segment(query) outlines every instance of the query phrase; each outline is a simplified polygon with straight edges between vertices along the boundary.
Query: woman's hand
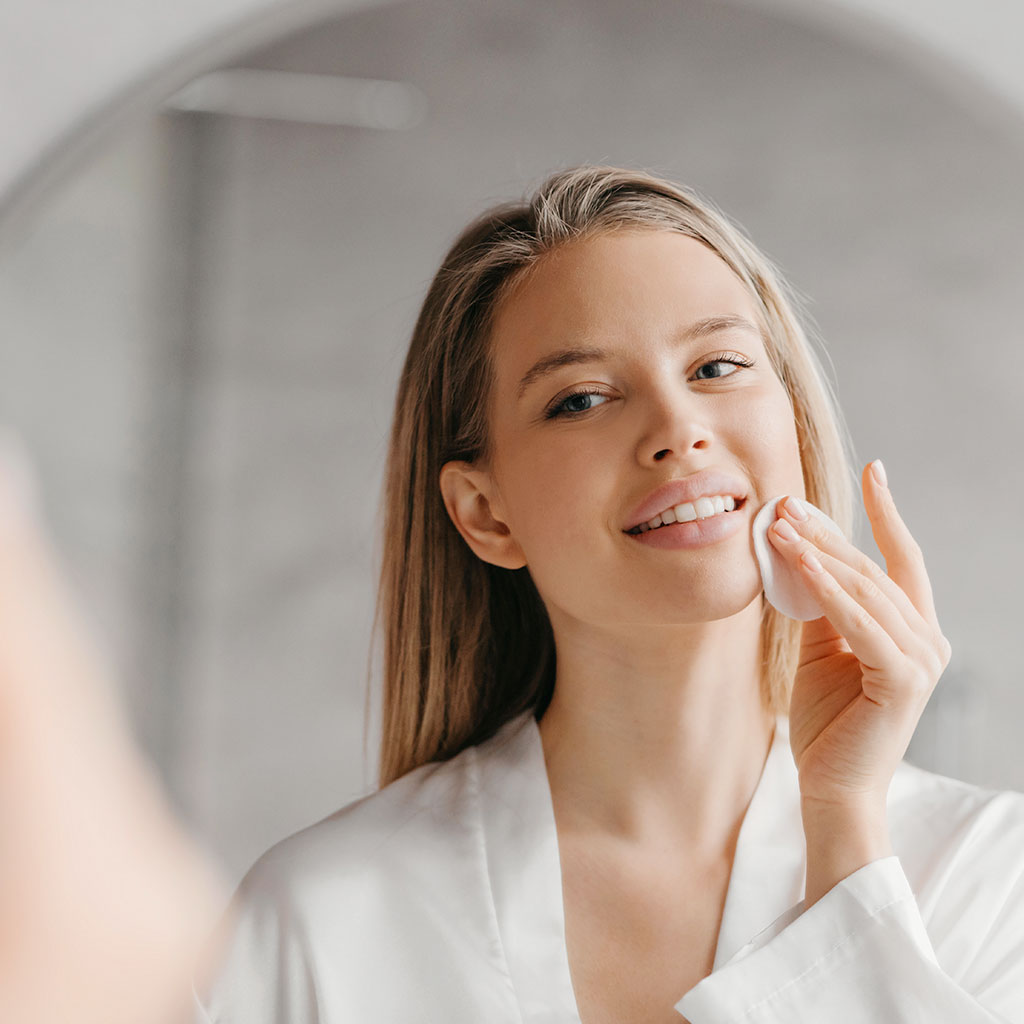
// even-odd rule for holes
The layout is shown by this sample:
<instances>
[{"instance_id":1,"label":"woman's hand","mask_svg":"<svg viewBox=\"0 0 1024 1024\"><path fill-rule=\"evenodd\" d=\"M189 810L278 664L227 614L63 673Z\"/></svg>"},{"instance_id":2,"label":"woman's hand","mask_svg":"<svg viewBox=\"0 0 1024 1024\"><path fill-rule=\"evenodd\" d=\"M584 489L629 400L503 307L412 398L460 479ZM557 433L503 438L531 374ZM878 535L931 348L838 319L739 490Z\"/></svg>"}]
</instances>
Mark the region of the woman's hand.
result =
<instances>
[{"instance_id":1,"label":"woman's hand","mask_svg":"<svg viewBox=\"0 0 1024 1024\"><path fill-rule=\"evenodd\" d=\"M30 479L23 454L0 450L0 1020L55 1024L72 1020L86 1024L153 1024L190 1019L190 978L201 969L197 954L222 906L218 880L171 813L157 782L132 743L100 653L88 637L46 539L30 511Z\"/></svg>"},{"instance_id":2,"label":"woman's hand","mask_svg":"<svg viewBox=\"0 0 1024 1024\"><path fill-rule=\"evenodd\" d=\"M879 462L866 466L862 474L864 502L875 541L886 562L887 573L842 537L829 531L813 517L801 519L790 510L788 501L778 503L781 514L768 532L774 546L795 565L826 615L805 624L790 709L791 746L798 770L808 847L808 901L820 895L852 870L889 853L884 804L890 781L907 748L924 707L950 657L951 649L937 622L932 593L921 550L898 514ZM796 534L787 538L786 523Z\"/></svg>"}]
</instances>

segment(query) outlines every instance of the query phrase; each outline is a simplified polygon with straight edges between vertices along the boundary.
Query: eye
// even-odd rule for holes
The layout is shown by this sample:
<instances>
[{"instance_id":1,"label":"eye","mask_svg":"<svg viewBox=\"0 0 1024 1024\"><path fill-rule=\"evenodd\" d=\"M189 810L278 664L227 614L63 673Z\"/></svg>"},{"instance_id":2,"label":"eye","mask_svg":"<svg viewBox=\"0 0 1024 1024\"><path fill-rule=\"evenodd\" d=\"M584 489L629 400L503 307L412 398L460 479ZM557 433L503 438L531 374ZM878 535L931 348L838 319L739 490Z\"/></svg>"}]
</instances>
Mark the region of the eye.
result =
<instances>
[{"instance_id":1,"label":"eye","mask_svg":"<svg viewBox=\"0 0 1024 1024\"><path fill-rule=\"evenodd\" d=\"M610 398L598 390L584 387L564 396L546 410L544 414L544 419L559 418L575 418L593 409L596 405L588 399L600 398L606 400ZM691 379L703 381L709 381L731 376L743 368L750 368L755 365L754 361L734 352L725 352L717 355L701 364ZM733 367L727 371L703 375L703 371L710 367L722 367L726 366Z\"/></svg>"},{"instance_id":2,"label":"eye","mask_svg":"<svg viewBox=\"0 0 1024 1024\"><path fill-rule=\"evenodd\" d=\"M736 353L725 353L716 356L712 359L702 364L694 374L694 379L701 380L712 380L733 375L740 368L749 368L753 366L754 362ZM717 367L729 365L734 369L709 375L702 375L702 371L709 367Z\"/></svg>"},{"instance_id":3,"label":"eye","mask_svg":"<svg viewBox=\"0 0 1024 1024\"><path fill-rule=\"evenodd\" d=\"M582 401L586 399L609 397L596 390L590 389L581 389L565 396L549 408L544 415L548 419L562 416L575 416L587 411L594 407L592 403L588 403L581 406Z\"/></svg>"}]
</instances>

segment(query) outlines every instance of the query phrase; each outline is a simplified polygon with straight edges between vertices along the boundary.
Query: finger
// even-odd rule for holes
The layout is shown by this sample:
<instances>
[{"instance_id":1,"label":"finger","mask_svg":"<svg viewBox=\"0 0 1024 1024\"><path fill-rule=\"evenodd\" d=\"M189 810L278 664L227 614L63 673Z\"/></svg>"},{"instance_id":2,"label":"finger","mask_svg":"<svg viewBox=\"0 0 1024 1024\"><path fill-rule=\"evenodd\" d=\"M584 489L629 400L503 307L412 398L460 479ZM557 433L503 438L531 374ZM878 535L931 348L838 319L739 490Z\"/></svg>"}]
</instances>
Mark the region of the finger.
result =
<instances>
[{"instance_id":1,"label":"finger","mask_svg":"<svg viewBox=\"0 0 1024 1024\"><path fill-rule=\"evenodd\" d=\"M924 619L938 630L938 623L931 584L927 573L923 552L898 512L893 497L885 479L885 472L879 459L865 466L862 472L862 486L864 502L875 542L884 558L888 574L903 590Z\"/></svg>"},{"instance_id":2,"label":"finger","mask_svg":"<svg viewBox=\"0 0 1024 1024\"><path fill-rule=\"evenodd\" d=\"M790 498L778 504L777 510L794 528L801 538L812 543L816 548L848 566L882 592L899 612L911 629L920 634L932 628L924 619L909 597L896 582L887 575L873 560L842 536L830 530L813 516L801 520L795 513Z\"/></svg>"},{"instance_id":3,"label":"finger","mask_svg":"<svg viewBox=\"0 0 1024 1024\"><path fill-rule=\"evenodd\" d=\"M794 560L806 585L815 597L833 626L846 640L852 652L865 668L879 674L880 678L898 678L907 658L889 634L862 605L858 604L844 589L805 542L797 541L802 549ZM796 552L792 547L790 557Z\"/></svg>"},{"instance_id":4,"label":"finger","mask_svg":"<svg viewBox=\"0 0 1024 1024\"><path fill-rule=\"evenodd\" d=\"M773 541L786 558L796 566L802 577L812 588L817 581L808 576L817 560L850 601L843 599L836 594L836 607L846 620L862 611L888 635L900 653L917 655L922 649L925 641L909 625L900 611L874 581L845 562L817 548L790 528L785 520L775 522L770 532ZM838 632L843 634L843 630L826 608L826 614ZM921 629L928 629L923 623ZM847 638L852 650L852 642Z\"/></svg>"}]
</instances>

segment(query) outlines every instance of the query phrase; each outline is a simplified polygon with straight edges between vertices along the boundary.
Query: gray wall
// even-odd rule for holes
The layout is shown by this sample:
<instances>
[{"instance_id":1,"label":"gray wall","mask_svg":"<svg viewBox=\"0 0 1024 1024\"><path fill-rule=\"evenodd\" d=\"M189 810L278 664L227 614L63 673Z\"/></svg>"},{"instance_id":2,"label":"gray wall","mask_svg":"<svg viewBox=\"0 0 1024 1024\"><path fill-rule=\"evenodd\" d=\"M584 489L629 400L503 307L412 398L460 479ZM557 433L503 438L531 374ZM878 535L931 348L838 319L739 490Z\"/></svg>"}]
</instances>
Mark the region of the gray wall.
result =
<instances>
[{"instance_id":1,"label":"gray wall","mask_svg":"<svg viewBox=\"0 0 1024 1024\"><path fill-rule=\"evenodd\" d=\"M0 91L0 131L5 143L0 152L0 210L14 188L20 198L38 194L86 152L102 124L132 116L198 73L292 27L381 0L176 0L94 0L89 4L41 4L31 0L0 0L0 68L6 88ZM738 0L769 12L791 10L804 17L839 25L843 32L904 39L915 45L904 49L904 59L932 65L933 72L975 79L1019 106L1024 104L1024 62L1019 61L1019 32L1024 23L1024 8L1013 0L774 0ZM926 52L949 58L948 65L928 60Z\"/></svg>"},{"instance_id":2,"label":"gray wall","mask_svg":"<svg viewBox=\"0 0 1024 1024\"><path fill-rule=\"evenodd\" d=\"M246 65L412 81L428 96L429 116L409 132L386 132L192 115L163 115L126 137L50 202L0 266L0 294L12 332L4 346L0 404L39 457L55 529L126 680L138 728L186 813L237 874L269 843L368 789L375 764L362 750L364 693L376 554L375 514L395 383L415 312L442 253L461 225L487 203L519 193L556 167L589 160L648 167L699 188L742 224L803 293L828 347L859 460L884 457L896 497L927 555L941 620L956 652L911 749L920 764L986 784L1024 788L1014 726L1024 712L1013 646L1024 552L1009 527L1024 486L1012 443L1021 433L1021 361L1014 285L1024 268L1019 182L1024 172L1024 129L996 106L979 114L976 94L917 71L890 47L874 49L813 24L719 3L532 2L474 7L423 0L350 17L281 42ZM859 544L879 557L865 530Z\"/></svg>"}]
</instances>

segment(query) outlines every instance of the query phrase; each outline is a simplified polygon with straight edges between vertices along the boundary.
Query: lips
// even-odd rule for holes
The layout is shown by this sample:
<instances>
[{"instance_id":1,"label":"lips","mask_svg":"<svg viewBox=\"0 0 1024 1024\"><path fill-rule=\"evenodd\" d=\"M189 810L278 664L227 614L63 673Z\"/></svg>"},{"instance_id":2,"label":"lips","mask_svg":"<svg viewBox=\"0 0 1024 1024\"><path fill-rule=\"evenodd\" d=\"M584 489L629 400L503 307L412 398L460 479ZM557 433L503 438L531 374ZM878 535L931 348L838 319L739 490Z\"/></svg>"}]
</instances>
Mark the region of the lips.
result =
<instances>
[{"instance_id":1,"label":"lips","mask_svg":"<svg viewBox=\"0 0 1024 1024\"><path fill-rule=\"evenodd\" d=\"M687 502L692 502L701 497L719 495L731 495L739 503L747 496L746 485L737 477L723 471L705 470L677 479L669 481L652 491L632 510L622 531L627 532L637 526L648 521L668 508Z\"/></svg>"}]
</instances>

